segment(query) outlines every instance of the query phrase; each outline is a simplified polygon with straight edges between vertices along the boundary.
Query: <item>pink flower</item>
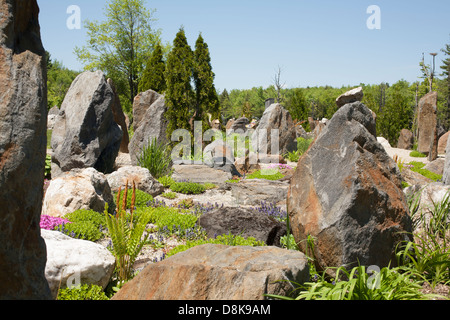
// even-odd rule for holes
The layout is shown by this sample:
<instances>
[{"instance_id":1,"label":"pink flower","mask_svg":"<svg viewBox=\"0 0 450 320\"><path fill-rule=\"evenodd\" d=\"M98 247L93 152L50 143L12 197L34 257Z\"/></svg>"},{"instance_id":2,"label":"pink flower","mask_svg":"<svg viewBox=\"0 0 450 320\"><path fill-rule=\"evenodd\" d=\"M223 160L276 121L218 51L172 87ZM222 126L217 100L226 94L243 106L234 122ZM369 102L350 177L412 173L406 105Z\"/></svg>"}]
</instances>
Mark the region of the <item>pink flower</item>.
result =
<instances>
[{"instance_id":1,"label":"pink flower","mask_svg":"<svg viewBox=\"0 0 450 320\"><path fill-rule=\"evenodd\" d=\"M72 223L70 221L62 218L54 217L46 215L41 215L40 222L40 228L48 230L54 230L55 227L63 224L70 223Z\"/></svg>"}]
</instances>

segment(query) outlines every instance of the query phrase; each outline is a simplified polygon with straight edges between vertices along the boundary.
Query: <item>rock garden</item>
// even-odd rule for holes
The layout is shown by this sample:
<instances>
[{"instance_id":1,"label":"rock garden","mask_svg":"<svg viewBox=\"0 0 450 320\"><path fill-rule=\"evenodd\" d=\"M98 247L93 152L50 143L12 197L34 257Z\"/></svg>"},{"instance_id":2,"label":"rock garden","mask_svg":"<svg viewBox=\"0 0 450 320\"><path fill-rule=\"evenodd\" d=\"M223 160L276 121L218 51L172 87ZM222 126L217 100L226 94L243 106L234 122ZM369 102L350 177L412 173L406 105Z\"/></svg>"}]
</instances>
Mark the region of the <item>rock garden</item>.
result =
<instances>
[{"instance_id":1,"label":"rock garden","mask_svg":"<svg viewBox=\"0 0 450 320\"><path fill-rule=\"evenodd\" d=\"M132 126L123 111L114 82L101 71L84 71L74 79L60 107L47 112L45 51L39 38L38 7L36 1L5 0L0 3L0 11L6 18L0 21L0 81L6 90L1 92L0 143L0 299L93 300L448 300L450 284L450 163L448 134L437 134L436 93L431 91L418 102L417 133L402 130L396 149L377 133L377 115L362 102L363 88L356 88L336 98L335 111L330 119L309 120L307 132L281 103L269 99L259 120L240 118L227 122L213 118L206 124L191 119L185 128L168 137L177 115L167 94L145 89L134 97Z\"/></svg>"},{"instance_id":2,"label":"rock garden","mask_svg":"<svg viewBox=\"0 0 450 320\"><path fill-rule=\"evenodd\" d=\"M296 130L288 113L279 103L268 106L257 128L278 129L283 156L257 152L262 140L247 144L248 149L239 150L228 140L217 139L204 147L201 164L189 158L174 163L164 140L164 97L150 90L137 97L134 108L137 114L159 115L143 117L129 143L129 152L121 152L119 146L124 144L119 134L83 129L86 117L81 114L80 95L100 96L108 92L108 83L102 74L86 72L77 78L56 118L58 130L52 130L48 152L51 158L51 169L47 173L41 218L42 235L47 246L46 278L55 299L76 299L93 295L99 299L134 300L311 299L448 299L449 263L448 231L449 187L441 182L445 167L445 154L432 161L419 152L391 147L386 141L376 135L374 117L355 94L333 117L312 133ZM115 123L110 103L98 99L87 104L88 108L103 110L95 123L114 132ZM240 131L232 131L234 141L248 137L240 125ZM81 131L93 134L84 138L92 144L84 146L79 138ZM77 117L70 117L69 106L77 105ZM288 119L281 126L272 120L278 118ZM105 91L90 94L88 89ZM67 103L73 95L78 100Z\"/></svg>"}]
</instances>

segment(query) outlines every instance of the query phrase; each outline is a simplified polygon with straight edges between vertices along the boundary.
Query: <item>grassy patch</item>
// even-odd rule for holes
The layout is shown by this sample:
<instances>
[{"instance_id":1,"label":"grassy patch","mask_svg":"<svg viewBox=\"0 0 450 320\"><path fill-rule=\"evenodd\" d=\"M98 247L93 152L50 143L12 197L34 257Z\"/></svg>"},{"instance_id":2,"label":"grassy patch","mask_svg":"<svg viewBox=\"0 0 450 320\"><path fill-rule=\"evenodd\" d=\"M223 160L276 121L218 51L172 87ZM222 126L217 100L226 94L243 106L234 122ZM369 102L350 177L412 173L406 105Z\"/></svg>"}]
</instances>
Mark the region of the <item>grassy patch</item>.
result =
<instances>
[{"instance_id":1,"label":"grassy patch","mask_svg":"<svg viewBox=\"0 0 450 320\"><path fill-rule=\"evenodd\" d=\"M434 181L437 181L442 179L442 175L440 175L423 168L425 165L424 163L417 161L413 161L409 163L408 166L410 169L411 170L420 174Z\"/></svg>"},{"instance_id":2,"label":"grassy patch","mask_svg":"<svg viewBox=\"0 0 450 320\"><path fill-rule=\"evenodd\" d=\"M426 157L426 155L417 151L412 151L410 154L411 157L424 158Z\"/></svg>"}]
</instances>

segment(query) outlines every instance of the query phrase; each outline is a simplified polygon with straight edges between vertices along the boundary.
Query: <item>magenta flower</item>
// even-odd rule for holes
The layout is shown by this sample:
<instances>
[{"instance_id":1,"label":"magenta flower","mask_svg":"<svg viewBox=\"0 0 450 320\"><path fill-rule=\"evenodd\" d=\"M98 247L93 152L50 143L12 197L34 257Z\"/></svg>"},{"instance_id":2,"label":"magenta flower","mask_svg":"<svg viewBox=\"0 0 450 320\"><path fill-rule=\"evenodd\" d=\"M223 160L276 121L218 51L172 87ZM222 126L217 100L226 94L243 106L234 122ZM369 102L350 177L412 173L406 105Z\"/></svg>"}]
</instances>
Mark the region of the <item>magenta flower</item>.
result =
<instances>
[{"instance_id":1,"label":"magenta flower","mask_svg":"<svg viewBox=\"0 0 450 320\"><path fill-rule=\"evenodd\" d=\"M43 229L50 230L54 230L56 226L62 225L67 223L71 223L70 221L62 218L54 217L46 215L41 215L40 222L40 228Z\"/></svg>"}]
</instances>

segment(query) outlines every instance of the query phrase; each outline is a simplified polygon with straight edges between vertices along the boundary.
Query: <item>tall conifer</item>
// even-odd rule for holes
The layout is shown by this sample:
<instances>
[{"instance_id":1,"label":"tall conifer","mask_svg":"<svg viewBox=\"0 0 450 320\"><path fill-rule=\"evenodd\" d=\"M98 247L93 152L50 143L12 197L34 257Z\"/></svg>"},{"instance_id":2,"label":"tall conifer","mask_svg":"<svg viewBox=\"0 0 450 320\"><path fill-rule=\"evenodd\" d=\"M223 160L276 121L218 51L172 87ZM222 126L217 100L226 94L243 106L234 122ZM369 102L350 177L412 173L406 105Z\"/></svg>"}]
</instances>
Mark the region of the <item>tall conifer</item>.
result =
<instances>
[{"instance_id":1,"label":"tall conifer","mask_svg":"<svg viewBox=\"0 0 450 320\"><path fill-rule=\"evenodd\" d=\"M139 84L139 92L144 92L150 89L157 92L161 94L165 92L166 88L166 82L164 74L166 67L165 62L163 58L163 53L161 45L158 43L155 48L147 64L142 77Z\"/></svg>"},{"instance_id":2,"label":"tall conifer","mask_svg":"<svg viewBox=\"0 0 450 320\"><path fill-rule=\"evenodd\" d=\"M195 112L196 116L196 120L202 120L204 129L207 129L208 112L211 116L211 120L218 119L220 118L220 104L217 92L214 85L214 81L215 75L212 70L210 54L208 46L205 42L201 34L200 34L196 42L194 54L194 64L193 75L196 92L196 108Z\"/></svg>"},{"instance_id":3,"label":"tall conifer","mask_svg":"<svg viewBox=\"0 0 450 320\"><path fill-rule=\"evenodd\" d=\"M168 56L164 75L166 79L166 97L165 95L167 109L166 116L167 120L169 121L167 131L168 138L170 139L173 131L177 129L191 129L189 121L192 116L192 112L195 102L195 94L191 85L193 62L193 53L187 41L184 30L181 27L174 40L172 49Z\"/></svg>"}]
</instances>

